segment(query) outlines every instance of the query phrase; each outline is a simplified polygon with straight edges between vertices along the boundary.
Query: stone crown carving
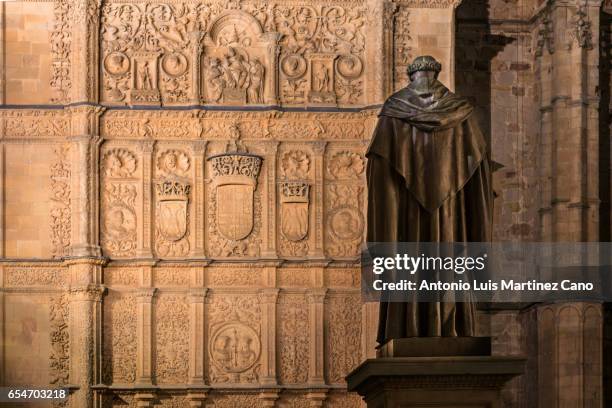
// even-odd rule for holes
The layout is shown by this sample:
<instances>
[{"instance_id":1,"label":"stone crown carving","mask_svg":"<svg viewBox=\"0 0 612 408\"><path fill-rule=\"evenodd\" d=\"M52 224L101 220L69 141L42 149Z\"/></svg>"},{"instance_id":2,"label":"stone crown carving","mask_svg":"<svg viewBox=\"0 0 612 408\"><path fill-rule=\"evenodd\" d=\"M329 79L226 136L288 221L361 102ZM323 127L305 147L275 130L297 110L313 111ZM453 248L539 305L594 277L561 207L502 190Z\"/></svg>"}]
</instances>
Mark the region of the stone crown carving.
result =
<instances>
[{"instance_id":1,"label":"stone crown carving","mask_svg":"<svg viewBox=\"0 0 612 408\"><path fill-rule=\"evenodd\" d=\"M285 182L281 184L281 192L285 198L302 199L306 198L307 199L309 191L309 184L301 182Z\"/></svg>"},{"instance_id":2,"label":"stone crown carving","mask_svg":"<svg viewBox=\"0 0 612 408\"><path fill-rule=\"evenodd\" d=\"M186 200L190 192L191 185L178 181L164 181L157 184L156 185L157 194L159 199L163 201L172 200Z\"/></svg>"},{"instance_id":3,"label":"stone crown carving","mask_svg":"<svg viewBox=\"0 0 612 408\"><path fill-rule=\"evenodd\" d=\"M231 178L239 178L255 185L261 168L261 164L263 159L259 156L247 153L237 152L230 152L209 157L208 161L211 161L213 174L215 180Z\"/></svg>"}]
</instances>

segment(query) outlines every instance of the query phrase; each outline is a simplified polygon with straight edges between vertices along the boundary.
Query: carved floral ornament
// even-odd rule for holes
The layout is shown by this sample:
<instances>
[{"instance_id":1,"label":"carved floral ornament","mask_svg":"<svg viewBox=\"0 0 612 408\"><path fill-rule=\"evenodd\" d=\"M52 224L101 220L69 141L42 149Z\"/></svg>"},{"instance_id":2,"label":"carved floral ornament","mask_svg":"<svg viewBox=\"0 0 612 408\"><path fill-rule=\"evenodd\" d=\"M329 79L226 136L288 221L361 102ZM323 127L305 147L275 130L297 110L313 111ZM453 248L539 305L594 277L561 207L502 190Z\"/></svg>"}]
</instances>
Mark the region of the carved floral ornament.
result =
<instances>
[{"instance_id":1,"label":"carved floral ornament","mask_svg":"<svg viewBox=\"0 0 612 408\"><path fill-rule=\"evenodd\" d=\"M330 105L362 104L365 36L365 7L336 4L315 6L269 3L262 5L240 2L228 9L223 2L181 3L113 3L104 3L102 10L101 43L102 98L106 103L129 104L180 104L197 103L231 105L256 104L316 104Z\"/></svg>"}]
</instances>

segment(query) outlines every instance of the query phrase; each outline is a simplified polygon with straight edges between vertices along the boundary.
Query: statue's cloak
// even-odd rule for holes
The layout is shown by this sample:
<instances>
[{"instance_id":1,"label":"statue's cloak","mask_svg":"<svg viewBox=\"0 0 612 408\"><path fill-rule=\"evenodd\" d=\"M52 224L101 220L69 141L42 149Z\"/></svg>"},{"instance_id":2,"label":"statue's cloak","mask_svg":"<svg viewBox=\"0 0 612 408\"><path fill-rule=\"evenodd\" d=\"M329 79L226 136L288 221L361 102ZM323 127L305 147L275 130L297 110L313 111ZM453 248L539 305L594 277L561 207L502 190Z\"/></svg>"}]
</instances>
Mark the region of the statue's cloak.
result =
<instances>
[{"instance_id":1,"label":"statue's cloak","mask_svg":"<svg viewBox=\"0 0 612 408\"><path fill-rule=\"evenodd\" d=\"M492 193L489 161L486 143L472 115L473 107L466 99L456 96L436 80L426 95L407 87L389 97L382 108L372 141L367 153L368 215L367 242L485 242L491 239L492 209ZM421 336L475 336L475 306L473 302L455 303L381 302L378 341L382 345L390 339Z\"/></svg>"}]
</instances>

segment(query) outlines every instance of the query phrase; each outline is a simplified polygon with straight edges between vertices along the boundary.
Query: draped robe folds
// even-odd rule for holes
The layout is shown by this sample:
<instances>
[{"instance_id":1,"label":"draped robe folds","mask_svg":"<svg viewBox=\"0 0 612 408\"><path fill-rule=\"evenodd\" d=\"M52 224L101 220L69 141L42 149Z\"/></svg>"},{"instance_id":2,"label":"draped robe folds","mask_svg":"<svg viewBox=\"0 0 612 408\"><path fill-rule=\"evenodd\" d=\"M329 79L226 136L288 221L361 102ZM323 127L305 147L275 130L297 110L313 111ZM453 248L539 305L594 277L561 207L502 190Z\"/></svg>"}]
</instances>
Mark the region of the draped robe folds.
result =
<instances>
[{"instance_id":1,"label":"draped robe folds","mask_svg":"<svg viewBox=\"0 0 612 408\"><path fill-rule=\"evenodd\" d=\"M428 95L423 95L409 86L392 95L383 106L367 155L368 213L367 242L490 242L492 218L492 193L489 161L485 140L472 115L473 108L465 99L455 95L436 80ZM381 345L394 338L444 336L474 336L476 314L474 302L381 302L377 342Z\"/></svg>"}]
</instances>

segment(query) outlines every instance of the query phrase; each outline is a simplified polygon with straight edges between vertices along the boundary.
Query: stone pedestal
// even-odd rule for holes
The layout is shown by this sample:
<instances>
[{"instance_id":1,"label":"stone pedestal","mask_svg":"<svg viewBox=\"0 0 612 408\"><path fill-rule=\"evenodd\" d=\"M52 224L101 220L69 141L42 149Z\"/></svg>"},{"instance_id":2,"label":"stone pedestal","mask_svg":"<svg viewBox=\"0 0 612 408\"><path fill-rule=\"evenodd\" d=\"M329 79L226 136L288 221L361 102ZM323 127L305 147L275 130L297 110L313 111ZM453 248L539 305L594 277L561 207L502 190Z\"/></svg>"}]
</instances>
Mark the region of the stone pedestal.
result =
<instances>
[{"instance_id":1,"label":"stone pedestal","mask_svg":"<svg viewBox=\"0 0 612 408\"><path fill-rule=\"evenodd\" d=\"M359 393L364 399L368 408L430 408L435 407L446 408L457 407L459 403L462 408L501 408L500 391L504 383L523 372L525 360L521 358L511 357L477 356L446 356L444 357L384 357L373 359L368 359L347 376L348 390Z\"/></svg>"}]
</instances>

